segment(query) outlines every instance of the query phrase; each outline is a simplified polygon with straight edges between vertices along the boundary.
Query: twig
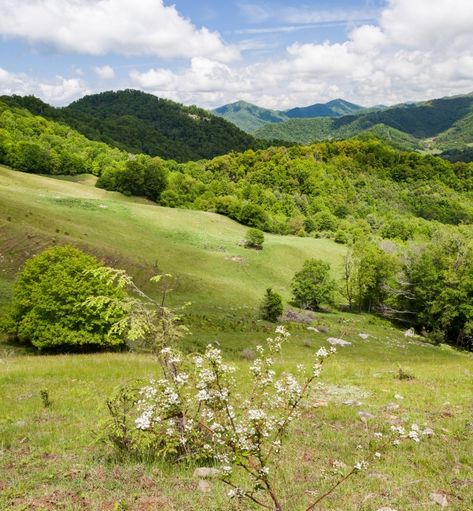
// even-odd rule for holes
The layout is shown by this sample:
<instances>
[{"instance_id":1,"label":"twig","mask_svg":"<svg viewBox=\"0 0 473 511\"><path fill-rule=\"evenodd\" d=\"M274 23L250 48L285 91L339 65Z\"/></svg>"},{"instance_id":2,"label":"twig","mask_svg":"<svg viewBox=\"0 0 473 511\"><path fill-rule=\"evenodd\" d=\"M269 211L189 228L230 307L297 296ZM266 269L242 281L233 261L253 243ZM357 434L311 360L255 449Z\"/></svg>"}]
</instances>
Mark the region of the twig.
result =
<instances>
[{"instance_id":1,"label":"twig","mask_svg":"<svg viewBox=\"0 0 473 511\"><path fill-rule=\"evenodd\" d=\"M308 507L307 507L305 511L310 511L314 509L317 504L334 492L337 487L344 482L356 472L358 470L354 467L348 474L341 479L325 493L318 498L317 500Z\"/></svg>"}]
</instances>

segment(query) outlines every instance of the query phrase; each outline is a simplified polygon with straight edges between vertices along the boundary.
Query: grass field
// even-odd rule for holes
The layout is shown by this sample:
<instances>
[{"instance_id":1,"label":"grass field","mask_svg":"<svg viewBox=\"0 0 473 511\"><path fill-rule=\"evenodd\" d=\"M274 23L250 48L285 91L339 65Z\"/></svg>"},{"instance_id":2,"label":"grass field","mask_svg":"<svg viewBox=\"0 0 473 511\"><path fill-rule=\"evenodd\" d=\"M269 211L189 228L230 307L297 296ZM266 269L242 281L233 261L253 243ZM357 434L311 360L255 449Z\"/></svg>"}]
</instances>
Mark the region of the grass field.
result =
<instances>
[{"instance_id":1,"label":"grass field","mask_svg":"<svg viewBox=\"0 0 473 511\"><path fill-rule=\"evenodd\" d=\"M340 337L354 343L328 362L320 388L313 394L300 422L295 424L286 446L278 485L288 511L298 511L333 484L355 461L368 456L369 468L344 484L316 509L344 511L376 511L384 506L401 511L433 511L440 506L432 501L432 493L446 495L449 510L466 511L473 509L473 356L443 346L437 347L403 335L403 331L378 317L343 313L315 314L312 325L325 327L326 333L314 333L301 324L288 325L293 334L277 364L280 371L311 360L315 349L326 344L327 336ZM167 209L93 188L90 176L64 180L19 173L2 167L0 173L0 305L7 305L14 276L24 259L54 243L71 242L117 266L125 267L143 283L157 261L159 270L172 273L178 278L173 303L194 302L189 308L192 334L182 342L188 350L199 350L210 341L219 341L226 358L244 372L249 363L240 355L243 348L253 347L268 335L268 326L252 319L265 287L272 286L288 299L290 278L306 257L319 257L331 262L335 274L340 270L344 247L329 241L267 235L263 252L247 250L238 245L247 229L223 217L208 213ZM96 441L100 423L106 415L105 400L117 385L128 380L156 375L156 362L149 356L129 353L49 356L28 355L5 343L0 343L0 509L9 511L42 510L225 511L254 509L246 503L229 502L225 489L215 482L209 494L199 492L190 466L158 464L116 463ZM376 431L387 432L392 422L431 427L435 434L418 444L408 441L397 447L389 445L377 461L366 449ZM44 408L39 391L48 390L52 405ZM359 410L372 414L366 424L360 420ZM399 380L400 367L414 378ZM360 339L359 333L370 334L367 340Z\"/></svg>"},{"instance_id":2,"label":"grass field","mask_svg":"<svg viewBox=\"0 0 473 511\"><path fill-rule=\"evenodd\" d=\"M214 314L216 306L224 308L247 306L254 308L262 297L266 288L271 285L289 299L289 281L307 257L317 257L331 262L335 273L340 269L345 248L327 240L286 236L266 235L264 251L247 250L238 244L245 236L246 228L223 216L204 212L162 208L142 200L127 198L117 193L107 192L93 187L91 177L78 178L79 183L16 172L0 166L0 250L4 279L11 279L24 259L53 243L74 243L113 264L125 268L141 281L154 272L156 264L160 272L173 274L177 280L177 287L173 296L180 303L191 300L194 304L193 310Z\"/></svg>"}]
</instances>

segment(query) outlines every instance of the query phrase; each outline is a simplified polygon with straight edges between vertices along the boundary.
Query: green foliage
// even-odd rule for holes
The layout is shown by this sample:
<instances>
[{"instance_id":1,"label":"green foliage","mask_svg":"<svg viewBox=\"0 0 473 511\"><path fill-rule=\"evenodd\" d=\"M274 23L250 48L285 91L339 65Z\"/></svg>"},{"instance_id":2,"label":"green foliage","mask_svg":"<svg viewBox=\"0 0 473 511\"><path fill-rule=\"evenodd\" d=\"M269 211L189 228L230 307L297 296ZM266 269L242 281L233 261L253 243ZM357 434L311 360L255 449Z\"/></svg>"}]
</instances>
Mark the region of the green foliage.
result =
<instances>
[{"instance_id":1,"label":"green foliage","mask_svg":"<svg viewBox=\"0 0 473 511\"><path fill-rule=\"evenodd\" d=\"M183 162L205 158L209 158L232 151L243 151L251 147L262 146L255 139L225 120L195 106L187 107L167 99L158 98L154 95L135 90L110 91L84 97L65 108L54 108L33 97L3 96L0 100L6 101L11 105L28 109L33 113L68 125L92 140L100 141L132 153L142 153Z\"/></svg>"},{"instance_id":2,"label":"green foliage","mask_svg":"<svg viewBox=\"0 0 473 511\"><path fill-rule=\"evenodd\" d=\"M450 342L458 346L473 350L473 252L471 242L457 235L439 234L420 252L412 252L407 259L403 268L404 274L397 301L398 306L417 329L424 329L438 337L439 333Z\"/></svg>"},{"instance_id":3,"label":"green foliage","mask_svg":"<svg viewBox=\"0 0 473 511\"><path fill-rule=\"evenodd\" d=\"M251 248L259 250L263 249L264 238L264 234L261 230L254 228L250 228L247 232L245 238L245 245L247 248Z\"/></svg>"},{"instance_id":4,"label":"green foliage","mask_svg":"<svg viewBox=\"0 0 473 511\"><path fill-rule=\"evenodd\" d=\"M462 96L448 97L421 103L400 105L389 108L373 110L362 110L357 113L336 118L324 118L318 117L302 119L293 119L275 124L266 124L254 132L255 136L267 140L285 140L289 142L310 144L317 140L330 139L343 139L361 135L363 137L377 136L392 146L402 150L425 150L466 149L473 140L473 94Z\"/></svg>"},{"instance_id":5,"label":"green foliage","mask_svg":"<svg viewBox=\"0 0 473 511\"><path fill-rule=\"evenodd\" d=\"M139 155L110 170L109 168L97 181L97 186L110 190L118 191L127 195L144 196L153 201L158 202L167 184L167 169L159 160L143 155Z\"/></svg>"},{"instance_id":6,"label":"green foliage","mask_svg":"<svg viewBox=\"0 0 473 511\"><path fill-rule=\"evenodd\" d=\"M334 280L330 274L330 265L323 261L316 259L310 259L305 261L302 269L294 275L291 286L295 303L301 308L317 311L324 304L333 304L336 285Z\"/></svg>"},{"instance_id":7,"label":"green foliage","mask_svg":"<svg viewBox=\"0 0 473 511\"><path fill-rule=\"evenodd\" d=\"M107 311L97 311L86 306L85 301L91 296L123 297L123 293L90 272L101 266L95 258L69 246L49 249L27 261L15 284L9 320L9 333L15 335L19 341L29 343L39 349L62 351L111 348L123 345L123 338L118 335L109 335L110 328L121 316Z\"/></svg>"},{"instance_id":8,"label":"green foliage","mask_svg":"<svg viewBox=\"0 0 473 511\"><path fill-rule=\"evenodd\" d=\"M375 244L363 239L354 244L346 256L344 271L344 293L352 309L369 312L382 309L386 300L390 295L389 289L398 266L396 257L385 252Z\"/></svg>"},{"instance_id":9,"label":"green foliage","mask_svg":"<svg viewBox=\"0 0 473 511\"><path fill-rule=\"evenodd\" d=\"M15 107L10 108L0 100L0 162L26 172L59 175L73 175L87 173L98 175L124 163L128 160L128 155L117 149L113 149L102 143L93 142L71 129L63 125L34 115L23 109Z\"/></svg>"},{"instance_id":10,"label":"green foliage","mask_svg":"<svg viewBox=\"0 0 473 511\"><path fill-rule=\"evenodd\" d=\"M282 297L277 293L268 288L265 293L265 294L260 310L261 318L267 321L275 323L283 312L284 307L283 306Z\"/></svg>"}]
</instances>

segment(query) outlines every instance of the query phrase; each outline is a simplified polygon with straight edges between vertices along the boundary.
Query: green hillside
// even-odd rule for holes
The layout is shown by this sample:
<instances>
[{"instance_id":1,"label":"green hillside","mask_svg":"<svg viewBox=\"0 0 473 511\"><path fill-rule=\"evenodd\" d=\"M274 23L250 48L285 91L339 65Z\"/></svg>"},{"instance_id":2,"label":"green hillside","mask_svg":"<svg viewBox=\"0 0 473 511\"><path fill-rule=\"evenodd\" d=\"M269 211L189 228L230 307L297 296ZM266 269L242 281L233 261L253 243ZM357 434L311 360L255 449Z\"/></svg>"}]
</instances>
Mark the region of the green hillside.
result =
<instances>
[{"instance_id":1,"label":"green hillside","mask_svg":"<svg viewBox=\"0 0 473 511\"><path fill-rule=\"evenodd\" d=\"M334 462L351 467L363 455L370 460L370 468L341 485L327 501L330 509L352 509L368 491L375 510L386 503L405 510L416 511L420 500L429 508L432 489L450 488L452 459L456 459L454 477L466 482L471 472L471 457L465 454L471 452L471 356L443 346L434 346L418 338L407 338L399 328L370 314L318 313L310 316L312 331L303 324L289 323L292 335L282 355L275 358L276 372L295 371L299 364L306 364L331 335L352 342L324 366L323 378L285 442L282 482L296 477L288 492L281 482L281 493L291 511L313 500L314 484L318 495L336 483L344 473L333 469ZM246 229L227 218L210 213L162 208L151 203L94 188L94 176L55 178L22 173L0 166L0 303L4 307L9 299L12 282L22 262L50 245L73 244L115 266L129 270L141 285L156 270L175 274L175 289L168 303L175 305L192 300L184 317L193 334L183 340L182 347L193 352L214 341L223 349L224 358L236 366L241 392L247 391L243 377L250 363L241 354L252 352L268 335L269 325L255 320L255 310L266 286L271 285L288 299L290 278L305 258L316 256L332 263L335 275L341 276L344 247L327 240L267 235L264 251L245 250L238 244ZM152 463L117 459L96 437L107 414L105 402L119 385L158 377L156 358L140 353L109 353L82 355L33 356L0 341L0 397L3 413L0 425L3 454L0 464L1 509L114 509L207 511L211 509L230 509L225 485L213 481L209 494L198 491L193 464L159 461ZM389 440L391 420L404 424L418 423L432 429L433 435L417 444L409 440L397 447L373 437L372 432L381 431ZM454 491L452 510L470 509L473 501L467 484L458 484ZM314 460L326 470L323 480L313 483ZM45 391L52 403L45 407L40 400ZM386 493L386 480L399 491ZM421 483L412 485L412 470ZM373 456L375 449L383 452L379 459Z\"/></svg>"},{"instance_id":2,"label":"green hillside","mask_svg":"<svg viewBox=\"0 0 473 511\"><path fill-rule=\"evenodd\" d=\"M64 108L54 108L33 97L1 96L0 100L14 106L25 108L35 114L69 125L90 139L100 141L132 153L142 153L178 161L200 160L233 151L241 151L258 145L253 138L225 120L197 107L186 107L170 100L157 98L156 96L135 90L125 90L116 92L111 91L85 97Z\"/></svg>"},{"instance_id":3,"label":"green hillside","mask_svg":"<svg viewBox=\"0 0 473 511\"><path fill-rule=\"evenodd\" d=\"M260 252L243 248L239 243L245 236L246 228L225 217L211 213L158 207L143 200L127 198L122 195L94 188L94 177L80 176L67 179L58 179L17 172L2 166L0 170L0 278L5 290L2 298L6 301L6 290L24 260L50 245L72 243L118 267L123 267L138 277L142 283L158 266L160 272L171 273L177 278L177 287L173 297L180 303L193 301L192 311L222 315L219 308L229 309L243 305L254 310L267 287L272 286L289 299L289 284L295 269L299 268L304 260L314 254L333 263L335 271L341 270L341 262L345 248L328 240L287 236L266 235L265 250Z\"/></svg>"},{"instance_id":4,"label":"green hillside","mask_svg":"<svg viewBox=\"0 0 473 511\"><path fill-rule=\"evenodd\" d=\"M365 109L359 106L341 99L337 99L324 103L318 103L305 107L294 108L286 111L282 111L267 109L244 101L240 101L222 106L211 111L216 115L220 116L231 122L248 133L252 133L264 126L270 125L287 121L292 118L336 117L344 115L353 114Z\"/></svg>"},{"instance_id":5,"label":"green hillside","mask_svg":"<svg viewBox=\"0 0 473 511\"><path fill-rule=\"evenodd\" d=\"M263 108L244 101L239 101L212 110L212 113L216 115L224 118L228 121L233 123L241 129L249 133L253 132L268 123L277 123L289 119L283 112Z\"/></svg>"},{"instance_id":6,"label":"green hillside","mask_svg":"<svg viewBox=\"0 0 473 511\"><path fill-rule=\"evenodd\" d=\"M363 109L363 107L349 102L342 99L337 99L324 103L318 103L304 107L299 107L288 110L284 112L289 118L304 118L327 117L337 117L345 115L353 114Z\"/></svg>"},{"instance_id":7,"label":"green hillside","mask_svg":"<svg viewBox=\"0 0 473 511\"><path fill-rule=\"evenodd\" d=\"M357 115L347 115L337 118L292 119L283 123L266 125L255 132L255 136L267 139L276 139L302 143L310 143L316 140L349 138L374 129L381 126L386 135L394 132L386 130L397 130L393 133L402 133L406 139L405 143L397 136L397 146L406 149L410 149L414 146L440 150L457 147L461 148L473 141L473 94L443 98L420 103L400 105L385 109L357 113Z\"/></svg>"}]
</instances>

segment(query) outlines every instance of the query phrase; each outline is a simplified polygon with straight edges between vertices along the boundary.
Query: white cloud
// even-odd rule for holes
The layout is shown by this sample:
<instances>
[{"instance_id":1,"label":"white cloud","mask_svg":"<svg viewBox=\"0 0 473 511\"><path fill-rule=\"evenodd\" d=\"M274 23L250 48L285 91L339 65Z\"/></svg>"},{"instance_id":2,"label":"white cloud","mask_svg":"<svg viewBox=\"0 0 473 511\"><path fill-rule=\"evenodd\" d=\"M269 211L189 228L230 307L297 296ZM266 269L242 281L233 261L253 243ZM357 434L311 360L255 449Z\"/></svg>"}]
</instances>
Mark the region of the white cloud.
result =
<instances>
[{"instance_id":1,"label":"white cloud","mask_svg":"<svg viewBox=\"0 0 473 511\"><path fill-rule=\"evenodd\" d=\"M61 51L95 55L100 55L112 52L127 55L155 55L165 58L181 58L200 56L206 56L221 61L229 61L238 58L238 51L235 47L225 44L218 33L212 32L205 28L197 28L187 19L181 16L174 6L165 6L161 0L0 0L0 34L9 37L23 38L31 44L43 44L51 46Z\"/></svg>"},{"instance_id":2,"label":"white cloud","mask_svg":"<svg viewBox=\"0 0 473 511\"><path fill-rule=\"evenodd\" d=\"M296 43L290 45L282 58L267 59L256 63L223 65L211 59L193 59L189 67L178 72L167 69L155 69L142 73L134 71L131 77L134 84L159 94L172 94L173 98L188 103L192 102L210 107L241 98L270 108L287 108L340 97L366 105L398 103L473 91L473 31L470 24L473 19L473 2L469 0L456 0L453 7L451 0L391 0L379 16L379 23L364 24L353 29L344 42ZM328 13L315 12L303 18L307 22L319 22L342 17L343 12ZM247 13L263 18L270 15L270 11L247 7ZM303 21L299 11L293 11L292 22Z\"/></svg>"},{"instance_id":3,"label":"white cloud","mask_svg":"<svg viewBox=\"0 0 473 511\"><path fill-rule=\"evenodd\" d=\"M28 95L35 95L42 98L46 102L54 104L62 104L78 98L90 92L82 80L75 78L69 79L59 76L52 80L46 81L37 80L27 74L21 73L12 73L0 67L0 94L11 95L11 94Z\"/></svg>"},{"instance_id":4,"label":"white cloud","mask_svg":"<svg viewBox=\"0 0 473 511\"><path fill-rule=\"evenodd\" d=\"M113 68L109 65L105 65L101 67L94 67L94 70L98 77L102 79L113 79L115 76L115 72Z\"/></svg>"}]
</instances>

